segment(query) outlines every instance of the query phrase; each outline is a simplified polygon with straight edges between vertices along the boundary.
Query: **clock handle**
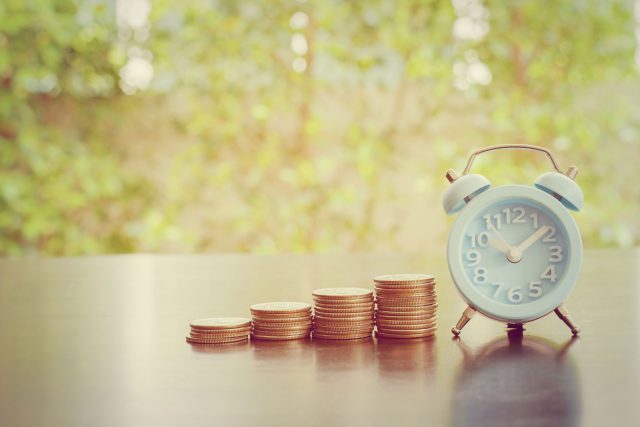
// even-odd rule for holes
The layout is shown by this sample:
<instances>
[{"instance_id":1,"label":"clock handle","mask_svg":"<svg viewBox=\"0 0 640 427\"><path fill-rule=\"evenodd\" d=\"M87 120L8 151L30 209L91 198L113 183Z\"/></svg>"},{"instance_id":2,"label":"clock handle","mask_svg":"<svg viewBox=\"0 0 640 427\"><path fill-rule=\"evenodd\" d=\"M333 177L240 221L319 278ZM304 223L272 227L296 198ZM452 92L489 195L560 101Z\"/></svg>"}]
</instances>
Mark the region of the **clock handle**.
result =
<instances>
[{"instance_id":1,"label":"clock handle","mask_svg":"<svg viewBox=\"0 0 640 427\"><path fill-rule=\"evenodd\" d=\"M496 145L483 148L476 151L471 154L462 175L466 175L470 170L474 160L479 155L486 152L502 149L522 149L538 151L547 155L554 169L559 173L563 173L559 168L556 161L551 152L551 151L543 147L526 144L506 144L502 145ZM573 179L577 173L577 167L571 165L565 174Z\"/></svg>"},{"instance_id":2,"label":"clock handle","mask_svg":"<svg viewBox=\"0 0 640 427\"><path fill-rule=\"evenodd\" d=\"M579 326L574 323L569 314L567 309L562 305L561 305L553 311L556 313L556 314L570 329L573 335L576 336L579 334L580 330Z\"/></svg>"},{"instance_id":3,"label":"clock handle","mask_svg":"<svg viewBox=\"0 0 640 427\"><path fill-rule=\"evenodd\" d=\"M451 329L452 333L456 336L460 335L461 331L464 327L475 314L476 310L469 305L464 311L461 317L457 323L456 326Z\"/></svg>"}]
</instances>

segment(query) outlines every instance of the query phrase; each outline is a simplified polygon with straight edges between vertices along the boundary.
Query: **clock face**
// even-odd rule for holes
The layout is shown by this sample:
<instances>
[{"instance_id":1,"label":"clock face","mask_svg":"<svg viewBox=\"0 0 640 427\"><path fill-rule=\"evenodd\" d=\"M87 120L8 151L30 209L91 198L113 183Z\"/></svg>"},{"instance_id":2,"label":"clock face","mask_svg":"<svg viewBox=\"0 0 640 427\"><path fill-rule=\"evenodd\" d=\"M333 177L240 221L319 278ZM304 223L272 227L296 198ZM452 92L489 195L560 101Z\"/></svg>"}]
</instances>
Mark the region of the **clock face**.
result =
<instances>
[{"instance_id":1,"label":"clock face","mask_svg":"<svg viewBox=\"0 0 640 427\"><path fill-rule=\"evenodd\" d=\"M575 222L564 206L549 194L532 187L514 185L490 189L472 199L462 210L452 229L449 241L448 254L449 268L456 285L469 304L490 317L508 322L525 322L541 317L561 305L574 287L580 270L582 251L581 238Z\"/></svg>"},{"instance_id":2,"label":"clock face","mask_svg":"<svg viewBox=\"0 0 640 427\"><path fill-rule=\"evenodd\" d=\"M564 230L558 218L542 206L533 202L522 199L494 204L479 212L466 229L462 250L460 254L467 278L475 287L478 293L498 302L515 305L526 304L542 298L553 291L557 283L561 281L566 270L566 261L570 255Z\"/></svg>"}]
</instances>

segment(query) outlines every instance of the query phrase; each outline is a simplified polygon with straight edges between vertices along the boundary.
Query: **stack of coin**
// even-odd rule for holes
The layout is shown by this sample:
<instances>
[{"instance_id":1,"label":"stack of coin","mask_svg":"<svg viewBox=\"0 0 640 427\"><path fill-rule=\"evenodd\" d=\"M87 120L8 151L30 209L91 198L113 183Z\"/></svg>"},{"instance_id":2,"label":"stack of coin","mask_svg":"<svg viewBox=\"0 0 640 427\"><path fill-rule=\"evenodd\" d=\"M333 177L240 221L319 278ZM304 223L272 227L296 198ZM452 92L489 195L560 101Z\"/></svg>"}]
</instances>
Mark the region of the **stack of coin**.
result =
<instances>
[{"instance_id":1,"label":"stack of coin","mask_svg":"<svg viewBox=\"0 0 640 427\"><path fill-rule=\"evenodd\" d=\"M371 336L374 325L374 305L373 292L367 289L355 288L326 288L313 291L314 303L314 338L344 340L366 338Z\"/></svg>"},{"instance_id":2,"label":"stack of coin","mask_svg":"<svg viewBox=\"0 0 640 427\"><path fill-rule=\"evenodd\" d=\"M435 282L433 276L422 274L395 274L374 277L376 292L377 311L376 316L377 336L384 338L419 338L433 336L436 330L436 314L437 302L435 290Z\"/></svg>"},{"instance_id":3,"label":"stack of coin","mask_svg":"<svg viewBox=\"0 0 640 427\"><path fill-rule=\"evenodd\" d=\"M279 340L288 340L305 338L309 338L312 328L312 317L310 304L299 302L272 302L268 303L255 304L250 308L253 320L252 337L256 339L276 341Z\"/></svg>"},{"instance_id":4,"label":"stack of coin","mask_svg":"<svg viewBox=\"0 0 640 427\"><path fill-rule=\"evenodd\" d=\"M213 318L200 319L190 322L191 332L186 338L187 342L194 344L216 344L233 343L248 340L251 329L251 320L247 318L237 317L217 317Z\"/></svg>"}]
</instances>

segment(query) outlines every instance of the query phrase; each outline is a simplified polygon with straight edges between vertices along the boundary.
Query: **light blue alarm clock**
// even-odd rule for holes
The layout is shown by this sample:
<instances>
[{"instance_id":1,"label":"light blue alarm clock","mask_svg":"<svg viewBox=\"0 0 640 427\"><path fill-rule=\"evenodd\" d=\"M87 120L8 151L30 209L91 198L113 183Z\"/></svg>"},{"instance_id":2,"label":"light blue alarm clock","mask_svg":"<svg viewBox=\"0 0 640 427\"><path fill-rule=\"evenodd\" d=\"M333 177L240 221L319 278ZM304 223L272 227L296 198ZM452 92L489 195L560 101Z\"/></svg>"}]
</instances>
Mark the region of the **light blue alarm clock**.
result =
<instances>
[{"instance_id":1,"label":"light blue alarm clock","mask_svg":"<svg viewBox=\"0 0 640 427\"><path fill-rule=\"evenodd\" d=\"M460 213L453 225L448 242L447 256L450 273L455 284L468 306L452 332L457 336L476 311L514 327L539 318L553 311L568 325L574 335L579 331L562 305L575 286L580 272L582 259L582 244L579 230L568 210L579 211L584 202L583 193L574 180L578 169L572 165L565 174L561 173L551 152L545 148L529 145L499 145L478 150L471 155L462 176L458 177L452 169L446 175L451 184L443 197L443 208L447 214ZM541 175L535 182L534 186L510 185L492 188L490 182L482 175L468 173L476 156L484 152L507 148L539 151L547 154L555 170Z\"/></svg>"}]
</instances>

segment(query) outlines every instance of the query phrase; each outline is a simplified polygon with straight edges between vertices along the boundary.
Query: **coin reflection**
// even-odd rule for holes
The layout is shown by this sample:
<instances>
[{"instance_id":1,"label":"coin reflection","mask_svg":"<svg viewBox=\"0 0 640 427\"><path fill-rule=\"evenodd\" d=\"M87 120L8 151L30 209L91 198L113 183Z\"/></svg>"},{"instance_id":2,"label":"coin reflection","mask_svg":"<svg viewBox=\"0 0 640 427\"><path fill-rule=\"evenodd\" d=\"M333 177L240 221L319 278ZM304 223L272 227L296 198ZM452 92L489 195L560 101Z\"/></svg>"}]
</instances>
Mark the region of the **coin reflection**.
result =
<instances>
[{"instance_id":1,"label":"coin reflection","mask_svg":"<svg viewBox=\"0 0 640 427\"><path fill-rule=\"evenodd\" d=\"M298 360L312 359L313 355L311 339L305 339L272 341L252 339L251 344L254 358L262 361L271 360L281 361L285 362L293 359Z\"/></svg>"},{"instance_id":2,"label":"coin reflection","mask_svg":"<svg viewBox=\"0 0 640 427\"><path fill-rule=\"evenodd\" d=\"M333 340L313 339L313 345L316 357L316 366L321 370L343 371L365 369L375 362L375 353L374 342L372 338L352 340Z\"/></svg>"},{"instance_id":3,"label":"coin reflection","mask_svg":"<svg viewBox=\"0 0 640 427\"><path fill-rule=\"evenodd\" d=\"M436 365L435 336L423 339L409 339L405 340L391 339L378 339L376 349L378 364L378 369L380 374L387 377L400 377L413 376L417 374L429 377L433 375Z\"/></svg>"},{"instance_id":4,"label":"coin reflection","mask_svg":"<svg viewBox=\"0 0 640 427\"><path fill-rule=\"evenodd\" d=\"M466 347L462 341L458 341L465 357L455 384L452 408L452 420L454 426L512 426L516 425L537 426L579 426L580 407L581 401L578 375L574 364L567 352L572 340L561 346L540 338L516 333L507 338L498 339L483 347L474 354Z\"/></svg>"}]
</instances>

